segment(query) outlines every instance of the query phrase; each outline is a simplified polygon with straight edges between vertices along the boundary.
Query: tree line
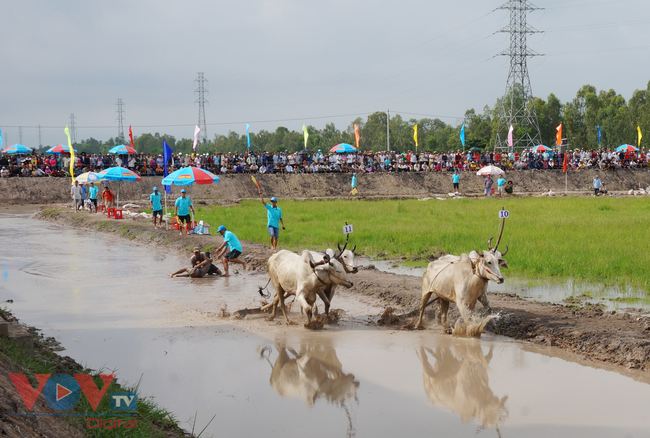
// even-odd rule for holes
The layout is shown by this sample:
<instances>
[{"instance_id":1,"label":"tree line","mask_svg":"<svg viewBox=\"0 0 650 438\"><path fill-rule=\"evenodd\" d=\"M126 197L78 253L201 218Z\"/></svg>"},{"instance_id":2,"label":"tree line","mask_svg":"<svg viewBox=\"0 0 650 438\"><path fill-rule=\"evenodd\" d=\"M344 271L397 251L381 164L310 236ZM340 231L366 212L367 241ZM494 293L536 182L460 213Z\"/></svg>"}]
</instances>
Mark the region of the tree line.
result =
<instances>
[{"instance_id":1,"label":"tree line","mask_svg":"<svg viewBox=\"0 0 650 438\"><path fill-rule=\"evenodd\" d=\"M650 142L650 81L646 89L635 91L629 101L613 90L597 90L594 86L584 85L570 102L562 103L552 92L547 99L535 98L533 102L538 118L542 143L553 147L556 143L556 127L562 122L564 135L572 148L585 149L599 149L597 125L601 130L601 147L612 149L627 143L636 145L638 125ZM437 118L404 119L398 114L390 118L390 149L402 152L416 149L413 126L418 125L418 150L447 151L462 149L460 138L461 126L465 125L466 148L475 147L485 150L493 148L499 120L497 111L500 100L493 107L485 106L481 114L470 108L457 124L448 124ZM387 148L387 112L374 112L365 119L357 118L344 129L338 129L334 123L328 123L322 130L310 125L306 127L309 134L307 149L314 152L320 149L324 152L340 142L355 145L355 124L359 129L361 150L381 151ZM304 149L303 131L293 131L280 125L274 132L263 130L250 133L251 150L255 152L298 151ZM157 133L146 133L134 138L134 147L138 152L146 154L162 154L163 140L177 153L192 153L193 139L176 139L170 135ZM231 131L226 135L215 135L211 140L202 142L199 149L201 153L247 152L247 136ZM74 148L80 152L93 153L107 153L114 145L125 144L125 139L116 137L104 142L91 138L74 144Z\"/></svg>"}]
</instances>

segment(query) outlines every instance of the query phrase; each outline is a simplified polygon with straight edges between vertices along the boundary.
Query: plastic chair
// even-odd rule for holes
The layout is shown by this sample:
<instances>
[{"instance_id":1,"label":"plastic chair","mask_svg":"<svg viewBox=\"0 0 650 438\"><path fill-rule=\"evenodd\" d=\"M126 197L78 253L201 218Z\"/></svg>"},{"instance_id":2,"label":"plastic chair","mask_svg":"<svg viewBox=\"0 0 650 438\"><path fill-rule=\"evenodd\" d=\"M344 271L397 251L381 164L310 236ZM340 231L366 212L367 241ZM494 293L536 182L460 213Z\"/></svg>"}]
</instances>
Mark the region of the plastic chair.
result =
<instances>
[{"instance_id":1,"label":"plastic chair","mask_svg":"<svg viewBox=\"0 0 650 438\"><path fill-rule=\"evenodd\" d=\"M122 213L122 209L114 209L114 218L117 219L123 219Z\"/></svg>"},{"instance_id":2,"label":"plastic chair","mask_svg":"<svg viewBox=\"0 0 650 438\"><path fill-rule=\"evenodd\" d=\"M106 206L102 204L98 204L97 208L97 212L106 212Z\"/></svg>"},{"instance_id":3,"label":"plastic chair","mask_svg":"<svg viewBox=\"0 0 650 438\"><path fill-rule=\"evenodd\" d=\"M180 223L177 217L174 217L172 221L171 229L174 230L179 230L180 228Z\"/></svg>"},{"instance_id":4,"label":"plastic chair","mask_svg":"<svg viewBox=\"0 0 650 438\"><path fill-rule=\"evenodd\" d=\"M107 213L107 217L110 218L115 218L115 208L108 208Z\"/></svg>"}]
</instances>

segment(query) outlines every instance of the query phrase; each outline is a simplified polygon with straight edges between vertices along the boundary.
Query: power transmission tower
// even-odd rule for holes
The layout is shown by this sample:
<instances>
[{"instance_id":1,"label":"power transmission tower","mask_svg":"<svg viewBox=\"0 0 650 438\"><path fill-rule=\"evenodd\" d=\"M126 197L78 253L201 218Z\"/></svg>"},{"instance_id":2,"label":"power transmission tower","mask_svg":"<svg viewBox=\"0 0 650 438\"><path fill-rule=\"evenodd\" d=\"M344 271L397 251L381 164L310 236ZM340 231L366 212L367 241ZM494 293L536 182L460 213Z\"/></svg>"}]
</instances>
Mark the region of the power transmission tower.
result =
<instances>
[{"instance_id":1,"label":"power transmission tower","mask_svg":"<svg viewBox=\"0 0 650 438\"><path fill-rule=\"evenodd\" d=\"M117 120L118 124L118 138L122 139L123 141L124 137L124 114L123 103L122 98L118 98L117 104L116 104L118 108L116 112L117 112L118 116L116 120Z\"/></svg>"},{"instance_id":2,"label":"power transmission tower","mask_svg":"<svg viewBox=\"0 0 650 438\"><path fill-rule=\"evenodd\" d=\"M205 78L203 72L199 72L198 77L195 81L199 87L194 92L198 93L198 97L195 102L199 104L199 110L198 125L201 130L199 133L198 137L205 141L207 140L207 134L205 114L205 103L209 103L205 98L205 96L208 92L204 86L209 82Z\"/></svg>"},{"instance_id":3,"label":"power transmission tower","mask_svg":"<svg viewBox=\"0 0 650 438\"><path fill-rule=\"evenodd\" d=\"M41 126L39 123L38 127L39 131L39 148L43 147L42 146L42 135Z\"/></svg>"},{"instance_id":4,"label":"power transmission tower","mask_svg":"<svg viewBox=\"0 0 650 438\"><path fill-rule=\"evenodd\" d=\"M18 129L19 136L19 140L18 144L23 144L22 127L23 126L19 126Z\"/></svg>"},{"instance_id":5,"label":"power transmission tower","mask_svg":"<svg viewBox=\"0 0 650 438\"><path fill-rule=\"evenodd\" d=\"M513 149L526 149L541 144L541 137L527 65L527 58L541 55L527 47L527 35L541 32L528 25L526 19L529 12L541 9L533 5L527 0L511 0L496 9L510 10L510 24L498 32L510 33L510 48L498 54L498 56L510 56L510 68L506 88L506 92L498 108L499 124L495 139L495 150L504 151L512 149L508 143L508 133L511 125L520 136L513 134Z\"/></svg>"},{"instance_id":6,"label":"power transmission tower","mask_svg":"<svg viewBox=\"0 0 650 438\"><path fill-rule=\"evenodd\" d=\"M74 113L70 113L70 124L69 129L71 137L71 141L73 144L76 143L76 134L75 121L75 117Z\"/></svg>"}]
</instances>

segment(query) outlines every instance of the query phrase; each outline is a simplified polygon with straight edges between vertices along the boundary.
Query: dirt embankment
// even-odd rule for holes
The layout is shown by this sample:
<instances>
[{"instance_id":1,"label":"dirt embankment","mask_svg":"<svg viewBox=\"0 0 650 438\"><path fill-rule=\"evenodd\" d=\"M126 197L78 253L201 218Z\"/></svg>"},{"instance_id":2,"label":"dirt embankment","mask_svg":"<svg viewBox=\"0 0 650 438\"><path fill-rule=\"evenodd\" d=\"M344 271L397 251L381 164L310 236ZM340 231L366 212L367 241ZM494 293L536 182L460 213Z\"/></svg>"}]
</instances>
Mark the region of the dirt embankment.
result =
<instances>
[{"instance_id":1,"label":"dirt embankment","mask_svg":"<svg viewBox=\"0 0 650 438\"><path fill-rule=\"evenodd\" d=\"M411 198L444 195L452 191L451 177L449 173L398 172L394 173L366 173L358 175L359 196L363 198ZM255 175L266 194L286 199L302 199L333 198L346 196L350 189L351 174L299 174L295 175ZM0 178L0 204L50 204L56 202L68 202L70 198L70 178ZM609 172L572 171L567 174L568 190L571 194L591 193L593 176L598 173L610 191L627 191L633 188L650 187L650 173L646 170L621 170ZM214 202L258 197L257 190L248 174L222 175L218 184L197 186L191 188L194 198ZM515 192L524 195L539 194L552 190L559 195L565 192L565 175L560 171L521 170L506 173L506 178L513 181ZM121 204L128 201L139 202L148 202L152 187L161 185L161 177L143 177L141 182L122 182L119 187ZM483 191L483 179L470 172L461 174L460 188L463 194L476 195ZM173 186L172 198L178 196L179 187ZM113 191L117 191L117 182L110 182Z\"/></svg>"},{"instance_id":2,"label":"dirt embankment","mask_svg":"<svg viewBox=\"0 0 650 438\"><path fill-rule=\"evenodd\" d=\"M556 346L593 360L605 362L632 369L650 370L650 316L612 313L596 306L576 304L561 305L529 302L512 295L500 294L489 294L492 309L501 316L488 329L494 333L541 345ZM119 234L128 239L146 244L159 244L183 254L188 255L192 247L199 246L205 249L219 245L222 241L219 236L179 236L176 232L154 229L149 222L126 220L122 221L106 220L103 216L84 213L75 214L66 210L37 214L38 218L91 231L99 231ZM352 294L360 294L395 310L396 315L418 308L421 300L421 278L412 276L381 272L371 267L361 269L354 277L354 287L348 291ZM266 262L272 253L268 247L256 243L242 242L245 258L249 264L249 270L265 270ZM409 321L404 318L382 318L378 316L375 321L379 325L387 321L389 325L398 326ZM433 320L434 312L428 311L427 329L442 332L440 326ZM452 321L459 315L453 310L450 315Z\"/></svg>"}]
</instances>

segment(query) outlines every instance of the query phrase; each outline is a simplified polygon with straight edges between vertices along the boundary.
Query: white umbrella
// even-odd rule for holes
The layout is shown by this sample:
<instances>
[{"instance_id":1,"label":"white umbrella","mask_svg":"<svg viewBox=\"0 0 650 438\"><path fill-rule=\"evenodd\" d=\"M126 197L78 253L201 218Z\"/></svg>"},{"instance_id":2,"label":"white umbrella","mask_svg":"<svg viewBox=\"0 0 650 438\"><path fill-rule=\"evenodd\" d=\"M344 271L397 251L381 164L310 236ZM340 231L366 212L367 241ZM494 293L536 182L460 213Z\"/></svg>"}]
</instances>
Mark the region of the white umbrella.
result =
<instances>
[{"instance_id":1,"label":"white umbrella","mask_svg":"<svg viewBox=\"0 0 650 438\"><path fill-rule=\"evenodd\" d=\"M484 167L477 172L477 175L481 176L494 175L504 175L505 173L503 170L496 166L489 165L491 166L488 166Z\"/></svg>"}]
</instances>

